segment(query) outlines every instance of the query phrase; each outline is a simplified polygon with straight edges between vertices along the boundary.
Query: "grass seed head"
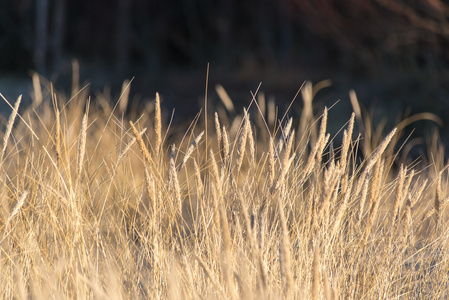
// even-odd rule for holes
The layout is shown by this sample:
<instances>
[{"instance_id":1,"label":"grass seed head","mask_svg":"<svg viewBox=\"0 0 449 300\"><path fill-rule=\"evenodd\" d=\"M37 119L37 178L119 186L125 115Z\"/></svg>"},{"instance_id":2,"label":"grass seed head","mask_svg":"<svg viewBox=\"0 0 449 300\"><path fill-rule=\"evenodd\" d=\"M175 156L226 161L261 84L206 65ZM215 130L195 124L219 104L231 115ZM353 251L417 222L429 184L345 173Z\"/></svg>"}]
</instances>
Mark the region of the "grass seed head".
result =
<instances>
[{"instance_id":1,"label":"grass seed head","mask_svg":"<svg viewBox=\"0 0 449 300\"><path fill-rule=\"evenodd\" d=\"M10 137L15 119L18 113L18 110L21 102L22 96L23 95L20 95L17 100L15 104L12 112L8 120L5 132L3 138L3 146L1 155L0 162L3 163L3 161L7 146L9 137Z\"/></svg>"}]
</instances>

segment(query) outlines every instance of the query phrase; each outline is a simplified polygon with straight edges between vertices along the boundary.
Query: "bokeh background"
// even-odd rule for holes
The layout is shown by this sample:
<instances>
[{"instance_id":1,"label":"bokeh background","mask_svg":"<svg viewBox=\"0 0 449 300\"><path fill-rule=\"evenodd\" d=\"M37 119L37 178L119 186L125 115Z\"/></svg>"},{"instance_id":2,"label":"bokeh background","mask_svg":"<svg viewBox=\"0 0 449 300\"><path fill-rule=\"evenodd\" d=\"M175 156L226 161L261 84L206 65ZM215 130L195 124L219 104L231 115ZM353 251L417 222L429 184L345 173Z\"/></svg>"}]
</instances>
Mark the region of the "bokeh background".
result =
<instances>
[{"instance_id":1,"label":"bokeh background","mask_svg":"<svg viewBox=\"0 0 449 300\"><path fill-rule=\"evenodd\" d=\"M436 126L444 140L448 142L449 106L449 4L441 0L315 0L158 0L1 0L0 5L0 92L13 100L20 94L29 97L31 85L30 74L35 71L52 81L58 90L70 90L72 59L78 59L82 83L90 82L89 89L94 93L109 85L113 101L120 91L123 80L133 78L131 96L135 104L153 98L156 91L161 92L164 106L169 109L177 108L175 115L179 118L189 118L198 112L201 100L204 96L207 64L210 63L209 86L209 98L212 103L220 102L213 87L220 82L238 106L248 105L251 99L250 91L255 91L259 83L267 97L273 97L281 108L289 103L305 80L316 82L329 79L333 85L317 93L317 111L325 105L330 106L339 100L330 115L339 128L349 117L351 109L348 92L353 88L362 104L372 111L376 123L386 116L392 123L399 116L427 111L434 113L444 121L445 126ZM425 135L435 128L435 122L422 121L411 125L417 128L416 134ZM298 98L290 113L295 116L302 108Z\"/></svg>"}]
</instances>

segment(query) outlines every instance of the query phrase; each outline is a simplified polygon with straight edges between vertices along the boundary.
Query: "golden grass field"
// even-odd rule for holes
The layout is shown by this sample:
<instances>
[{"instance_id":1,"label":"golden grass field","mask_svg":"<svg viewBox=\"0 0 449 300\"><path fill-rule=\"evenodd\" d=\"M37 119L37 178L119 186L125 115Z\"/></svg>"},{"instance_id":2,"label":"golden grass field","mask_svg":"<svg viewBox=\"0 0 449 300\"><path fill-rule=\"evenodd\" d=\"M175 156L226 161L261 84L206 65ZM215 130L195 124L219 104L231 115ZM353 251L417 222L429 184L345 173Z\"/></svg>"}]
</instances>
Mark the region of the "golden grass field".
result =
<instances>
[{"instance_id":1,"label":"golden grass field","mask_svg":"<svg viewBox=\"0 0 449 300\"><path fill-rule=\"evenodd\" d=\"M170 114L161 110L159 96L138 113L124 113L127 105L129 86L125 83L120 101L113 105L102 93L90 101L87 91L74 84L71 96L66 98L34 75L33 103L28 107L20 107L20 97L15 103L9 99L12 113L4 122L0 168L0 298L5 299L447 299L449 295L449 238L447 222L448 171L444 159L444 151L436 136L429 143L429 155L418 162L407 159L407 145L397 144L404 128L417 119L439 120L431 114L419 114L403 121L392 130L374 126L358 104L355 93L351 92L354 113L346 124L341 124L343 138L338 141L327 133L327 117L333 110L313 108L313 96L318 87L306 82L297 100L303 108L295 120L274 113L274 103L265 101L262 93L257 93L245 111L233 112L232 103L221 86L216 88L224 104L217 107L204 107L188 128L170 124Z\"/></svg>"}]
</instances>

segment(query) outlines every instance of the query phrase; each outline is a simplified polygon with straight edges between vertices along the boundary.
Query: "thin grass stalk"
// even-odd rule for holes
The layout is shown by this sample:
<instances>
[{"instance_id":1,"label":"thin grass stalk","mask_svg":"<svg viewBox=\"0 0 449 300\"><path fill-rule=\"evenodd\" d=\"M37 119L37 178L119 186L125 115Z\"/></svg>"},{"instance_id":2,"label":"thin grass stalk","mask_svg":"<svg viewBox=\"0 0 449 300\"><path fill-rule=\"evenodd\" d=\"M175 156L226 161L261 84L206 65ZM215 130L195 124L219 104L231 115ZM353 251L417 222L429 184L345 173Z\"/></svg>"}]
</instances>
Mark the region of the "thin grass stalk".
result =
<instances>
[{"instance_id":1,"label":"thin grass stalk","mask_svg":"<svg viewBox=\"0 0 449 300\"><path fill-rule=\"evenodd\" d=\"M55 125L55 144L56 158L56 162L59 168L62 159L61 146L61 130L60 117L60 113L58 108L56 105L55 110L55 118L56 116Z\"/></svg>"},{"instance_id":2,"label":"thin grass stalk","mask_svg":"<svg viewBox=\"0 0 449 300\"><path fill-rule=\"evenodd\" d=\"M258 248L259 246L258 255L258 260L257 260L259 272L261 288L262 290L262 294L264 294L268 287L267 280L267 274L263 258L263 251L265 244L266 221L266 214L267 208L264 208L259 211L258 226L259 230L258 235Z\"/></svg>"},{"instance_id":3,"label":"thin grass stalk","mask_svg":"<svg viewBox=\"0 0 449 300\"><path fill-rule=\"evenodd\" d=\"M305 167L304 166L303 176L301 181L303 181L311 172L315 164L319 164L321 161L321 156L326 144L329 137L329 136L324 135L326 134L327 116L327 108L325 108L322 118L321 126L320 129L317 141L313 148L311 153L309 155L307 163Z\"/></svg>"},{"instance_id":4,"label":"thin grass stalk","mask_svg":"<svg viewBox=\"0 0 449 300\"><path fill-rule=\"evenodd\" d=\"M278 203L279 217L281 228L280 254L281 270L284 283L284 294L288 297L291 293L294 287L294 283L293 279L291 258L290 241L289 233L287 223L286 217L284 213L283 201L281 195L278 198Z\"/></svg>"},{"instance_id":5,"label":"thin grass stalk","mask_svg":"<svg viewBox=\"0 0 449 300\"><path fill-rule=\"evenodd\" d=\"M17 215L24 204L27 196L28 196L29 192L26 190L24 190L20 195L17 201L7 219L4 226L5 229L4 234L2 240L0 243L4 240L8 231L8 227L12 219Z\"/></svg>"},{"instance_id":6,"label":"thin grass stalk","mask_svg":"<svg viewBox=\"0 0 449 300\"><path fill-rule=\"evenodd\" d=\"M171 190L172 190L175 197L177 210L177 214L182 217L182 204L181 191L177 174L177 172L174 159L175 146L173 143L172 148L172 154L170 158L169 165L169 186Z\"/></svg>"},{"instance_id":7,"label":"thin grass stalk","mask_svg":"<svg viewBox=\"0 0 449 300\"><path fill-rule=\"evenodd\" d=\"M278 144L276 148L275 157L276 158L279 156L283 149L284 145L286 142L289 136L292 125L292 118L290 118L281 134Z\"/></svg>"},{"instance_id":8,"label":"thin grass stalk","mask_svg":"<svg viewBox=\"0 0 449 300\"><path fill-rule=\"evenodd\" d=\"M221 178L215 158L212 149L210 149L210 153L212 169L212 173L214 180L212 184L212 195L214 210L214 222L216 226L218 235L220 231L219 228L221 228L220 213L220 202L222 198L222 189Z\"/></svg>"},{"instance_id":9,"label":"thin grass stalk","mask_svg":"<svg viewBox=\"0 0 449 300\"><path fill-rule=\"evenodd\" d=\"M115 162L115 163L116 168L123 157L129 150L134 144L136 141L136 137L134 136L133 135L129 141L128 141L120 152ZM147 128L145 128L139 132L139 135L142 136L147 130Z\"/></svg>"},{"instance_id":10,"label":"thin grass stalk","mask_svg":"<svg viewBox=\"0 0 449 300\"><path fill-rule=\"evenodd\" d=\"M194 160L194 165L196 182L197 192L199 198L203 198L202 197L204 193L204 187L203 182L201 176L201 172L196 160L195 158Z\"/></svg>"},{"instance_id":11,"label":"thin grass stalk","mask_svg":"<svg viewBox=\"0 0 449 300\"><path fill-rule=\"evenodd\" d=\"M216 90L216 91L219 96L220 99L224 105L227 111L232 113L233 112L235 111L233 103L231 99L226 91L222 85L219 84L215 86Z\"/></svg>"},{"instance_id":12,"label":"thin grass stalk","mask_svg":"<svg viewBox=\"0 0 449 300\"><path fill-rule=\"evenodd\" d=\"M222 139L221 126L219 120L218 114L219 113L215 112L215 128L217 139L217 144L219 148L220 156L221 154L222 159L224 159L223 154L223 148Z\"/></svg>"},{"instance_id":13,"label":"thin grass stalk","mask_svg":"<svg viewBox=\"0 0 449 300\"><path fill-rule=\"evenodd\" d=\"M312 105L313 97L313 87L311 82L307 81L301 90L301 93L304 104L304 106L301 114L299 131L299 135L303 135L307 132L306 131L308 124L310 124L313 117L313 109Z\"/></svg>"},{"instance_id":14,"label":"thin grass stalk","mask_svg":"<svg viewBox=\"0 0 449 300\"><path fill-rule=\"evenodd\" d=\"M228 166L230 159L230 148L229 139L225 126L223 126L222 133L223 151L223 155L224 163L227 167Z\"/></svg>"},{"instance_id":15,"label":"thin grass stalk","mask_svg":"<svg viewBox=\"0 0 449 300\"><path fill-rule=\"evenodd\" d=\"M318 136L318 140L323 139L325 137L327 125L328 111L327 107L325 107L322 115L322 119Z\"/></svg>"},{"instance_id":16,"label":"thin grass stalk","mask_svg":"<svg viewBox=\"0 0 449 300\"><path fill-rule=\"evenodd\" d=\"M438 228L439 226L440 220L441 200L441 181L442 173L441 171L438 175L436 183L436 187L434 199L435 219L435 228Z\"/></svg>"},{"instance_id":17,"label":"thin grass stalk","mask_svg":"<svg viewBox=\"0 0 449 300\"><path fill-rule=\"evenodd\" d=\"M407 171L407 167L405 167L401 164L399 173L398 178L397 189L395 198L393 206L391 224L394 225L394 224L397 220L398 214L399 216L400 203L402 202L403 192L403 188Z\"/></svg>"},{"instance_id":18,"label":"thin grass stalk","mask_svg":"<svg viewBox=\"0 0 449 300\"><path fill-rule=\"evenodd\" d=\"M333 194L335 193L334 190L337 185L338 190L338 185L340 178L339 169L335 169L335 164L331 164L328 170L326 170L324 180L324 188L321 197L321 205L318 212L318 219L322 220L322 224L325 225L327 222L329 211L330 202Z\"/></svg>"},{"instance_id":19,"label":"thin grass stalk","mask_svg":"<svg viewBox=\"0 0 449 300\"><path fill-rule=\"evenodd\" d=\"M247 236L249 240L252 251L257 251L256 243L255 242L254 238L253 229L251 225L250 217L246 208L246 204L244 203L243 199L238 190L235 190L236 196L239 202L243 218L245 223L245 227L247 232Z\"/></svg>"},{"instance_id":20,"label":"thin grass stalk","mask_svg":"<svg viewBox=\"0 0 449 300\"><path fill-rule=\"evenodd\" d=\"M373 153L372 157L367 164L366 168L364 169L368 172L376 163L378 161L390 142L397 130L395 127L387 136L378 147L374 154Z\"/></svg>"},{"instance_id":21,"label":"thin grass stalk","mask_svg":"<svg viewBox=\"0 0 449 300\"><path fill-rule=\"evenodd\" d=\"M341 154L340 163L341 167L345 169L347 164L347 159L352 137L354 125L355 113L352 113L351 117L349 122L348 129L344 131L343 140L341 150Z\"/></svg>"},{"instance_id":22,"label":"thin grass stalk","mask_svg":"<svg viewBox=\"0 0 449 300\"><path fill-rule=\"evenodd\" d=\"M367 176L365 179L364 177L363 184L362 193L359 202L359 213L358 215L359 225L364 215L365 203L367 198L369 185L369 180Z\"/></svg>"},{"instance_id":23,"label":"thin grass stalk","mask_svg":"<svg viewBox=\"0 0 449 300\"><path fill-rule=\"evenodd\" d=\"M357 197L361 191L365 183L365 179L369 178L372 172L370 171L363 171L358 177L354 177L353 175L354 180L358 179L357 180L357 186L355 190L354 197Z\"/></svg>"},{"instance_id":24,"label":"thin grass stalk","mask_svg":"<svg viewBox=\"0 0 449 300\"><path fill-rule=\"evenodd\" d=\"M329 145L328 156L328 161L335 161L335 151L334 146L332 141Z\"/></svg>"},{"instance_id":25,"label":"thin grass stalk","mask_svg":"<svg viewBox=\"0 0 449 300\"><path fill-rule=\"evenodd\" d=\"M242 197L238 191L236 191L240 204L245 223L245 225L252 252L257 264L257 275L259 282L258 284L260 289L261 295L264 295L267 287L265 267L264 267L263 263L261 244L257 245L256 237L252 227L250 218L245 206L245 204Z\"/></svg>"},{"instance_id":26,"label":"thin grass stalk","mask_svg":"<svg viewBox=\"0 0 449 300\"><path fill-rule=\"evenodd\" d=\"M86 149L87 135L87 128L88 116L87 118L88 112L88 108L87 108L82 120L78 145L78 156L77 173L80 178L81 176L85 153Z\"/></svg>"},{"instance_id":27,"label":"thin grass stalk","mask_svg":"<svg viewBox=\"0 0 449 300\"><path fill-rule=\"evenodd\" d=\"M409 197L406 201L406 205L405 210L403 217L403 235L406 240L409 244L411 241L411 235L412 235L411 231L412 219L411 215L412 203L410 198Z\"/></svg>"},{"instance_id":28,"label":"thin grass stalk","mask_svg":"<svg viewBox=\"0 0 449 300\"><path fill-rule=\"evenodd\" d=\"M187 287L189 292L187 294L191 296L192 298L196 299L200 298L195 288L195 285L193 276L190 264L188 260L187 259L186 255L182 255L180 259L182 269L185 273L185 277L187 282Z\"/></svg>"},{"instance_id":29,"label":"thin grass stalk","mask_svg":"<svg viewBox=\"0 0 449 300\"><path fill-rule=\"evenodd\" d=\"M187 150L184 155L182 160L178 168L178 173L186 163L189 158L198 144L202 137L204 133L204 131L202 131L190 144Z\"/></svg>"},{"instance_id":30,"label":"thin grass stalk","mask_svg":"<svg viewBox=\"0 0 449 300\"><path fill-rule=\"evenodd\" d=\"M124 80L122 84L121 95L120 97L119 110L120 113L124 113L126 110L128 106L130 90L130 86L131 82L130 80Z\"/></svg>"},{"instance_id":31,"label":"thin grass stalk","mask_svg":"<svg viewBox=\"0 0 449 300\"><path fill-rule=\"evenodd\" d=\"M33 107L37 107L38 106L42 103L43 99L42 90L40 81L39 76L37 73L33 73L32 75L32 79L34 95L33 103Z\"/></svg>"},{"instance_id":32,"label":"thin grass stalk","mask_svg":"<svg viewBox=\"0 0 449 300\"><path fill-rule=\"evenodd\" d=\"M22 174L21 174L19 183L18 188L18 190L24 190L25 188L25 179L29 176L29 172L28 171L31 166L32 168L32 164L30 160L30 154L32 151L29 147L26 152L25 162L22 171L21 169ZM31 160L33 160L34 155L32 154L31 155Z\"/></svg>"},{"instance_id":33,"label":"thin grass stalk","mask_svg":"<svg viewBox=\"0 0 449 300\"><path fill-rule=\"evenodd\" d=\"M150 199L151 214L150 218L155 218L156 210L158 206L156 194L156 190L154 179L153 177L146 166L144 166L145 183L149 199Z\"/></svg>"},{"instance_id":34,"label":"thin grass stalk","mask_svg":"<svg viewBox=\"0 0 449 300\"><path fill-rule=\"evenodd\" d=\"M269 97L268 99L267 112L268 110L267 122L269 126L273 126L274 125L277 113L277 108L273 97Z\"/></svg>"},{"instance_id":35,"label":"thin grass stalk","mask_svg":"<svg viewBox=\"0 0 449 300\"><path fill-rule=\"evenodd\" d=\"M373 179L370 191L369 201L368 202L370 205L370 209L368 218L363 235L361 241L361 246L365 246L368 238L370 234L376 218L378 209L380 203L380 199L378 199L379 191L380 191L383 172L384 164L383 160L379 160L377 164L373 175Z\"/></svg>"},{"instance_id":36,"label":"thin grass stalk","mask_svg":"<svg viewBox=\"0 0 449 300\"><path fill-rule=\"evenodd\" d=\"M12 112L8 120L5 132L3 138L3 145L0 160L1 165L3 165L4 160L4 156L7 148L8 140L11 134L13 125L16 117L17 116L20 103L21 103L22 95L20 95L17 99Z\"/></svg>"},{"instance_id":37,"label":"thin grass stalk","mask_svg":"<svg viewBox=\"0 0 449 300\"><path fill-rule=\"evenodd\" d=\"M270 137L268 153L267 155L268 157L268 185L270 189L274 189L275 173L275 156L273 139Z\"/></svg>"},{"instance_id":38,"label":"thin grass stalk","mask_svg":"<svg viewBox=\"0 0 449 300\"><path fill-rule=\"evenodd\" d=\"M357 118L357 120L359 124L359 126L362 126L362 131L364 131L363 126L363 117L361 111L360 105L355 92L352 88L349 92L350 99L353 110Z\"/></svg>"},{"instance_id":39,"label":"thin grass stalk","mask_svg":"<svg viewBox=\"0 0 449 300\"><path fill-rule=\"evenodd\" d=\"M71 66L72 64L72 85L71 98L74 98L77 94L79 91L79 78L80 80L79 71L79 63L77 59L72 59Z\"/></svg>"},{"instance_id":40,"label":"thin grass stalk","mask_svg":"<svg viewBox=\"0 0 449 300\"><path fill-rule=\"evenodd\" d=\"M236 299L238 298L233 278L233 262L231 250L232 245L232 241L229 229L229 226L222 192L220 185L213 185L217 190L219 215L220 219L221 231L223 239L222 252L223 250L223 258L224 258L222 266L224 270L224 275L227 287L231 297L231 299ZM218 169L215 162L213 162L215 166L214 169ZM211 156L213 159L213 155L211 152Z\"/></svg>"},{"instance_id":41,"label":"thin grass stalk","mask_svg":"<svg viewBox=\"0 0 449 300\"><path fill-rule=\"evenodd\" d=\"M236 115L233 119L231 124L229 127L228 133L229 137L234 136L236 141L237 139L237 137L242 128L243 122L244 121L243 116L239 115Z\"/></svg>"},{"instance_id":42,"label":"thin grass stalk","mask_svg":"<svg viewBox=\"0 0 449 300\"><path fill-rule=\"evenodd\" d=\"M327 122L328 114L328 110L326 106L325 108L322 116L322 120L321 124L317 143L319 146L316 157L318 166L321 163L322 157L323 152L325 147L329 140L330 136L329 134L326 135Z\"/></svg>"},{"instance_id":43,"label":"thin grass stalk","mask_svg":"<svg viewBox=\"0 0 449 300\"><path fill-rule=\"evenodd\" d=\"M293 153L292 157L285 161L281 171L273 186L274 186L271 191L271 193L275 193L280 187L282 185L285 183L285 178L294 160L296 153Z\"/></svg>"},{"instance_id":44,"label":"thin grass stalk","mask_svg":"<svg viewBox=\"0 0 449 300\"><path fill-rule=\"evenodd\" d=\"M245 108L244 113L244 121L241 134L239 138L237 150L237 159L236 164L237 174L238 174L242 165L244 156L248 133L248 127L247 123L249 123L249 116Z\"/></svg>"},{"instance_id":45,"label":"thin grass stalk","mask_svg":"<svg viewBox=\"0 0 449 300\"><path fill-rule=\"evenodd\" d=\"M403 235L406 239L406 241L410 244L412 240L413 231L412 230L412 219L411 212L413 208L415 203L419 200L423 192L427 185L427 178L421 185L419 189L412 194L410 192L407 196L406 205L405 211L402 217L403 223L404 223L403 228Z\"/></svg>"},{"instance_id":46,"label":"thin grass stalk","mask_svg":"<svg viewBox=\"0 0 449 300\"><path fill-rule=\"evenodd\" d=\"M203 181L201 175L201 171L197 163L196 159L194 159L195 178L196 180L197 202L198 200L199 210L201 215L201 219L203 228L207 231L208 226L207 224L205 212L206 207L205 206L205 199L204 194L205 196L205 191Z\"/></svg>"},{"instance_id":47,"label":"thin grass stalk","mask_svg":"<svg viewBox=\"0 0 449 300\"><path fill-rule=\"evenodd\" d=\"M246 209L245 204L242 197L238 191L236 191L237 195L237 199L239 200L243 217L244 218L247 234L253 255L256 261L258 270L257 275L262 295L264 294L267 287L266 284L266 276L263 264L261 253L261 249L258 247L253 229L251 225L251 221L248 213Z\"/></svg>"},{"instance_id":48,"label":"thin grass stalk","mask_svg":"<svg viewBox=\"0 0 449 300\"><path fill-rule=\"evenodd\" d=\"M295 136L295 130L293 130L286 141L286 145L287 145L285 149L284 158L283 156L282 166L285 166L287 163L288 159L289 159Z\"/></svg>"},{"instance_id":49,"label":"thin grass stalk","mask_svg":"<svg viewBox=\"0 0 449 300\"><path fill-rule=\"evenodd\" d=\"M129 122L132 129L134 135L141 151L145 162L150 166L152 166L153 165L151 157L149 152L146 146L145 147L145 143L142 138L142 137L132 121Z\"/></svg>"},{"instance_id":50,"label":"thin grass stalk","mask_svg":"<svg viewBox=\"0 0 449 300\"><path fill-rule=\"evenodd\" d=\"M324 224L325 228L329 228L330 218L330 213L331 207L336 207L340 200L343 195L347 195L349 191L347 187L344 191L341 186L341 182L342 180L340 176L338 176L336 180L336 183L333 184L334 188L332 192L331 190L331 195L333 194L327 206L323 211L323 218L325 223ZM351 180L351 190L353 186L353 182Z\"/></svg>"},{"instance_id":51,"label":"thin grass stalk","mask_svg":"<svg viewBox=\"0 0 449 300\"><path fill-rule=\"evenodd\" d=\"M351 195L353 181L351 180L348 185L348 187L343 197L343 200L336 212L335 214L335 218L331 228L331 236L335 236L340 229L344 214L346 211L349 199Z\"/></svg>"},{"instance_id":52,"label":"thin grass stalk","mask_svg":"<svg viewBox=\"0 0 449 300\"><path fill-rule=\"evenodd\" d=\"M310 193L308 195L307 200L308 198L307 204L305 224L305 230L309 233L313 230L312 225L314 221L314 214L316 199L315 192L316 186L312 185Z\"/></svg>"},{"instance_id":53,"label":"thin grass stalk","mask_svg":"<svg viewBox=\"0 0 449 300\"><path fill-rule=\"evenodd\" d=\"M320 286L320 260L319 247L317 246L316 245L313 257L312 272L312 284L311 299L314 300L318 300L319 296Z\"/></svg>"},{"instance_id":54,"label":"thin grass stalk","mask_svg":"<svg viewBox=\"0 0 449 300\"><path fill-rule=\"evenodd\" d=\"M220 175L219 169L215 159L215 156L211 148L210 150L211 162L214 180L218 190L219 194L219 196L221 196L223 191L222 188L222 181L221 183L222 178Z\"/></svg>"},{"instance_id":55,"label":"thin grass stalk","mask_svg":"<svg viewBox=\"0 0 449 300\"><path fill-rule=\"evenodd\" d=\"M426 179L421 185L420 183L420 187L411 197L412 201L411 206L413 207L421 197L422 195L422 194L427 187L428 179Z\"/></svg>"},{"instance_id":56,"label":"thin grass stalk","mask_svg":"<svg viewBox=\"0 0 449 300\"><path fill-rule=\"evenodd\" d=\"M248 139L250 151L250 161L252 166L254 167L255 163L256 156L255 151L255 143L252 129L250 124L248 121Z\"/></svg>"},{"instance_id":57,"label":"thin grass stalk","mask_svg":"<svg viewBox=\"0 0 449 300\"><path fill-rule=\"evenodd\" d=\"M404 199L408 196L411 185L411 183L413 179L415 174L415 170L413 168L408 175L408 179L407 181L404 185L404 189L405 193L404 195Z\"/></svg>"},{"instance_id":58,"label":"thin grass stalk","mask_svg":"<svg viewBox=\"0 0 449 300\"><path fill-rule=\"evenodd\" d=\"M265 94L263 91L259 91L259 92L257 95L257 105L259 113L257 116L256 123L257 121L258 128L262 128L267 125L266 124L265 115L266 117L266 101Z\"/></svg>"},{"instance_id":59,"label":"thin grass stalk","mask_svg":"<svg viewBox=\"0 0 449 300\"><path fill-rule=\"evenodd\" d=\"M198 256L195 256L195 258L198 262L201 267L211 282L215 289L219 292L223 299L227 298L224 291L223 290L217 279L214 277L213 273L203 260Z\"/></svg>"},{"instance_id":60,"label":"thin grass stalk","mask_svg":"<svg viewBox=\"0 0 449 300\"><path fill-rule=\"evenodd\" d=\"M403 196L401 200L401 202L399 206L397 218L399 222L400 220L400 213L405 201L405 211L409 213L410 215L405 218L407 218L407 222L411 222L411 210L412 204L409 191L411 184L412 178L413 180L415 170L412 169L409 175L408 174L408 178L407 182L404 183L403 190ZM404 228L403 230L404 236L407 240L408 238L408 229L411 224L411 223L407 224L404 224Z\"/></svg>"},{"instance_id":61,"label":"thin grass stalk","mask_svg":"<svg viewBox=\"0 0 449 300\"><path fill-rule=\"evenodd\" d=\"M156 136L156 156L160 156L159 155L162 149L162 130L161 113L160 98L159 93L156 93L155 106L155 115L154 128Z\"/></svg>"}]
</instances>

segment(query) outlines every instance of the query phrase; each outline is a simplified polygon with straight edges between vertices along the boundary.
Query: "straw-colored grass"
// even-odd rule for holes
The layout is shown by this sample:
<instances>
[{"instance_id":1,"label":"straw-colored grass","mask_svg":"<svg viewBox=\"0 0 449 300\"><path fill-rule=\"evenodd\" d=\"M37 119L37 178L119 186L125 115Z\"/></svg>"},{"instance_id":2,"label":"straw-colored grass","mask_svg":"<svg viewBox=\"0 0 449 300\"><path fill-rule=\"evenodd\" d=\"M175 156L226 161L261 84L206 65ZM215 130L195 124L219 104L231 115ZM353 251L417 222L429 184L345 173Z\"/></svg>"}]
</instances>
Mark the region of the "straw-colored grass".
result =
<instances>
[{"instance_id":1,"label":"straw-colored grass","mask_svg":"<svg viewBox=\"0 0 449 300\"><path fill-rule=\"evenodd\" d=\"M429 154L416 163L397 152L401 145L397 144L405 125L420 118L437 119L427 114L412 116L390 132L374 127L362 110L353 91L350 96L355 111L346 125L341 123L342 139L327 134L332 109L313 107L312 102L318 88L325 86L327 82L314 86L308 82L302 87L303 109L300 119L290 110L277 122L274 117L283 115L271 99L265 103L265 94L252 95L252 105L240 111L222 86L215 88L224 105L217 107L215 115L197 117L187 131L174 124L169 127L162 118L161 97L156 93L155 102L137 115L125 114L130 82L126 81L122 88L122 105L108 104L103 94L89 102L86 89L80 90L75 79L70 100L39 83L45 80L34 75L35 101L30 107L19 110L20 98L16 101L9 119L3 126L3 144L0 162L0 299L334 299L444 299L449 297L449 243L447 205L449 177L443 150L436 138L430 141ZM213 111L210 106L201 113Z\"/></svg>"}]
</instances>

